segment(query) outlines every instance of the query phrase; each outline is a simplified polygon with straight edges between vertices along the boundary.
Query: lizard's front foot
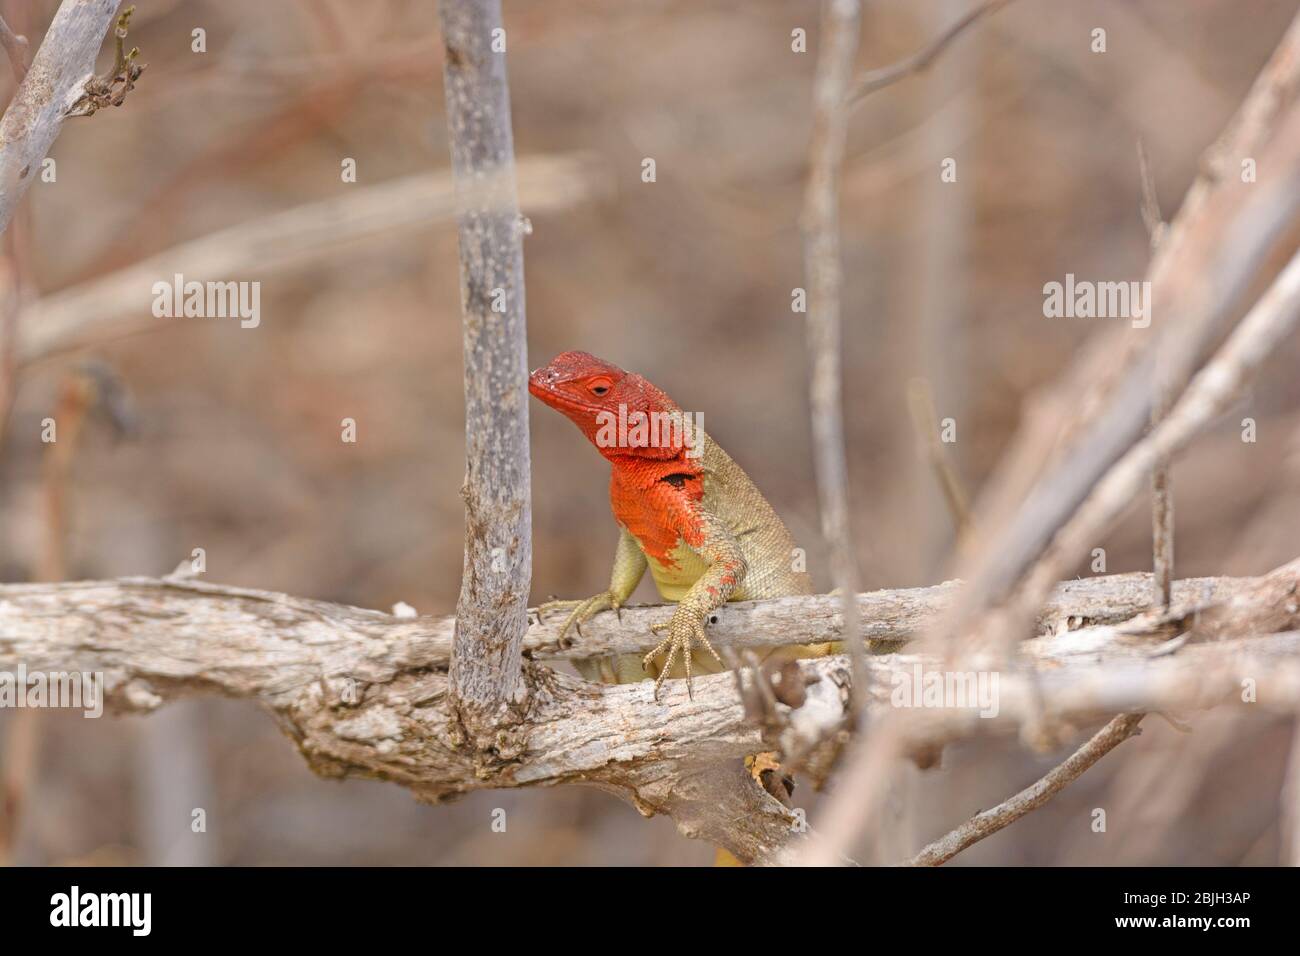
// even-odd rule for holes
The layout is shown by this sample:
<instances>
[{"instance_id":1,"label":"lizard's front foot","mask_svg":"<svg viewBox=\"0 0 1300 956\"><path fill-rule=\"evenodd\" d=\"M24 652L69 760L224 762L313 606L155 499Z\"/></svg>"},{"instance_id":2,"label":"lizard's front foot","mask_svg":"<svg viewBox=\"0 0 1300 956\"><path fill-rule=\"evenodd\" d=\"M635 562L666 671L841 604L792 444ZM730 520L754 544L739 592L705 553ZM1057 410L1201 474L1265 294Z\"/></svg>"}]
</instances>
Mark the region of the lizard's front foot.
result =
<instances>
[{"instance_id":1,"label":"lizard's front foot","mask_svg":"<svg viewBox=\"0 0 1300 956\"><path fill-rule=\"evenodd\" d=\"M705 635L705 615L693 612L679 605L669 621L651 625L651 631L657 634L667 629L669 635L643 658L643 667L648 668L652 659L667 649L668 655L655 683L654 696L656 700L661 686L668 674L678 653L683 655L689 697L693 700L693 685L691 668L692 646L696 643L702 644L725 669L725 665Z\"/></svg>"},{"instance_id":2,"label":"lizard's front foot","mask_svg":"<svg viewBox=\"0 0 1300 956\"><path fill-rule=\"evenodd\" d=\"M539 622L543 615L551 611L562 610L571 610L562 627L556 641L563 647L567 631L572 627L581 634L580 625L602 610L611 609L621 611L621 601L610 590L586 599L548 601L537 607Z\"/></svg>"}]
</instances>

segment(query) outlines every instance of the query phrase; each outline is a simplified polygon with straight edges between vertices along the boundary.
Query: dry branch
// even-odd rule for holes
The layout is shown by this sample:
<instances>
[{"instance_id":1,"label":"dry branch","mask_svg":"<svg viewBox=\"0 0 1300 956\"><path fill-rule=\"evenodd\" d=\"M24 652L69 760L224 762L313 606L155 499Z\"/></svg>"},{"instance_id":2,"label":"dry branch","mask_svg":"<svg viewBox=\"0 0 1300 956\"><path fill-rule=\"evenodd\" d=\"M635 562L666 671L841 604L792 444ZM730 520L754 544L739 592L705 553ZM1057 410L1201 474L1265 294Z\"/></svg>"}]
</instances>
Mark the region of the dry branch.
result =
<instances>
[{"instance_id":1,"label":"dry branch","mask_svg":"<svg viewBox=\"0 0 1300 956\"><path fill-rule=\"evenodd\" d=\"M1297 671L1284 650L1300 620L1300 563L1300 559L1257 579L1206 579L1200 592L1193 582L1176 583L1174 605L1166 612L1147 610L1126 621L1058 631L1022 644L1009 669L1003 669L1000 653L982 653L933 663L933 669L949 673L981 668L999 671L1000 721L1006 720L1019 729L1050 727L1060 736L1086 720L1107 719L1118 713L1198 707L1244 699L1242 680L1269 684L1273 703L1290 697ZM950 710L922 712L889 708L873 725L872 734L855 748L837 783L837 793L819 820L820 834L801 848L796 861L809 865L832 865L854 846L865 820L878 810L883 788L880 783L900 756L930 752L947 738L989 729L988 722L968 711L959 716ZM1134 599L1149 604L1150 575L1134 576ZM1196 676L1189 669L1197 657L1215 672ZM1271 647L1268 658L1248 661L1235 655L1261 653ZM1236 647L1225 661L1206 658L1224 651L1230 644ZM1249 634L1273 634L1259 643L1250 639Z\"/></svg>"},{"instance_id":2,"label":"dry branch","mask_svg":"<svg viewBox=\"0 0 1300 956\"><path fill-rule=\"evenodd\" d=\"M723 846L743 860L770 859L789 834L791 817L781 806L719 776L719 764L776 745L789 752L814 744L844 721L849 662L840 656L802 662L808 701L788 715L783 739L769 743L749 721L731 674L698 678L693 701L677 681L655 702L649 683L607 686L588 683L527 663L520 711L526 720L517 753L487 757L465 744L450 704L447 669L453 623L448 619L412 619L278 594L177 579L129 579L121 581L0 586L0 670L103 672L108 706L116 711L147 712L167 701L203 692L256 700L273 713L315 771L328 776L380 777L400 784L432 802L483 788L585 783L619 795L646 813L668 813L683 831ZM1240 702L1241 679L1257 680L1259 706L1284 711L1300 707L1299 561L1263 577L1180 582L1169 614L1130 614L1147 605L1149 575L1126 575L1064 585L1051 620L1077 623L1115 614L1129 619L1047 635L1028 646L1052 719L1059 725L1076 725L1122 711L1198 708ZM889 705L891 688L921 667L942 666L931 658L898 654L870 657L873 714L890 714L903 720L902 746L931 746L975 734L1015 732L1032 707L1031 691L1023 674L1002 674L996 716L982 719L975 710L897 709ZM875 630L914 629L953 588L860 595L859 606L885 609L892 619ZM727 645L768 605L819 607L833 619L837 598L818 595L724 609L710 638ZM625 612L621 626L614 615L601 615L584 628L584 642L603 625L628 631L629 646L646 647L652 636L633 625L644 612ZM554 625L534 624L528 644L541 653L554 645ZM766 637L774 645L790 638L776 631Z\"/></svg>"},{"instance_id":3,"label":"dry branch","mask_svg":"<svg viewBox=\"0 0 1300 956\"><path fill-rule=\"evenodd\" d=\"M532 557L525 292L522 239L525 230L519 213L503 25L499 0L441 0L439 10L445 48L444 85L459 232L466 432L466 479L462 490L466 511L465 550L450 677L458 715L475 747L507 758L516 746L507 727L519 718L508 709L521 702L521 648L526 626Z\"/></svg>"},{"instance_id":4,"label":"dry branch","mask_svg":"<svg viewBox=\"0 0 1300 956\"><path fill-rule=\"evenodd\" d=\"M1147 272L1152 292L1146 313L1160 324L1100 335L1059 386L1033 407L977 508L974 532L963 543L960 568L971 582L931 635L961 656L979 639L996 650L996 661L1007 663L1050 582L1048 573L1068 565L1043 561L1030 586L1018 588L1058 532L1094 494L1098 482L1115 474L1114 466L1140 438L1155 405L1151 385L1157 368L1175 396L1246 304L1246 294L1272 277L1280 257L1291 255L1300 222L1300 120L1295 103L1300 86L1300 19L1298 15L1221 141L1207 155L1205 174L1194 184ZM899 722L892 721L855 750L845 770L841 793L826 810L826 844L808 849L805 862L828 863L854 842L864 822L875 814L894 759L904 751L894 736ZM1042 703L1026 714L1027 737L1049 736L1056 704L1046 688L1052 676L1030 671L1030 700ZM1227 173L1246 156L1271 172L1265 181L1249 183ZM1083 540L1074 536L1067 547L1055 547L1055 562L1077 556ZM1147 708L1116 706L1112 712ZM997 606L1015 596L1010 609ZM1161 320L1176 315L1176 326Z\"/></svg>"},{"instance_id":5,"label":"dry branch","mask_svg":"<svg viewBox=\"0 0 1300 956\"><path fill-rule=\"evenodd\" d=\"M19 201L30 184L59 132L68 110L83 94L86 81L92 79L96 56L117 12L120 0L64 0L49 27L44 39L0 123L0 232L7 228Z\"/></svg>"},{"instance_id":6,"label":"dry branch","mask_svg":"<svg viewBox=\"0 0 1300 956\"><path fill-rule=\"evenodd\" d=\"M21 83L27 73L27 59L29 43L25 36L15 34L1 15L0 17L0 44L4 49L8 58L17 83Z\"/></svg>"},{"instance_id":7,"label":"dry branch","mask_svg":"<svg viewBox=\"0 0 1300 956\"><path fill-rule=\"evenodd\" d=\"M1139 139L1137 146L1141 195L1140 211L1144 225L1148 233L1150 245L1153 251L1158 248L1164 234L1168 227L1162 216L1154 180L1150 167L1149 157L1143 142Z\"/></svg>"},{"instance_id":8,"label":"dry branch","mask_svg":"<svg viewBox=\"0 0 1300 956\"><path fill-rule=\"evenodd\" d=\"M1135 445L1112 467L1053 539L1049 548L1031 570L1010 605L1012 622L1027 618L1052 586L1052 576L1074 561L1075 556L1107 530L1139 491L1142 483L1160 463L1167 462L1183 450L1198 433L1233 403L1281 341L1300 325L1300 255L1299 251L1226 341L1212 361L1196 377L1170 412L1147 437Z\"/></svg>"},{"instance_id":9,"label":"dry branch","mask_svg":"<svg viewBox=\"0 0 1300 956\"><path fill-rule=\"evenodd\" d=\"M990 809L982 811L962 825L918 852L907 864L914 866L939 866L966 848L1004 828L1045 803L1123 741L1140 732L1139 726L1144 714L1123 714L1114 718L1068 758L1029 787Z\"/></svg>"},{"instance_id":10,"label":"dry branch","mask_svg":"<svg viewBox=\"0 0 1300 956\"><path fill-rule=\"evenodd\" d=\"M982 597L980 611L992 599L1003 599L1041 554L1052 537L1089 496L1095 486L1147 429L1154 404L1152 383L1157 377L1179 395L1197 365L1204 361L1203 346L1218 339L1247 303L1241 300L1247 289L1270 278L1280 255L1290 256L1300 225L1300 110L1293 109L1274 146L1259 158L1276 172L1253 186L1238 182L1210 201L1202 228L1175 244L1176 226L1157 255L1158 264L1166 248L1176 245L1178 269L1153 273L1151 310L1157 324L1164 317L1163 327L1154 324L1147 345L1070 450L1033 485L980 571L971 595Z\"/></svg>"},{"instance_id":11,"label":"dry branch","mask_svg":"<svg viewBox=\"0 0 1300 956\"><path fill-rule=\"evenodd\" d=\"M1151 477L1153 558L1153 602L1159 606L1169 606L1174 571L1174 508L1168 459L1161 459L1154 466ZM1144 145L1140 139L1137 146L1142 201L1140 209L1152 250L1156 251L1168 227L1162 216L1148 156ZM1156 392L1151 418L1153 429L1167 415L1176 398L1174 382L1168 380L1166 372L1157 361Z\"/></svg>"},{"instance_id":12,"label":"dry branch","mask_svg":"<svg viewBox=\"0 0 1300 956\"><path fill-rule=\"evenodd\" d=\"M88 417L97 397L94 379L79 370L69 375L60 390L55 416L59 426L59 440L45 445L42 465L45 514L43 547L35 563L36 580L50 582L66 579L67 525L69 482ZM0 786L0 864L8 865L26 811L27 801L39 764L43 723L37 710L22 709L15 712L6 729L4 753L3 781Z\"/></svg>"},{"instance_id":13,"label":"dry branch","mask_svg":"<svg viewBox=\"0 0 1300 956\"><path fill-rule=\"evenodd\" d=\"M0 259L0 443L3 442L17 390L19 319L19 314L24 288L23 252L27 251L23 242L25 230L20 218L20 224L2 239L7 251Z\"/></svg>"},{"instance_id":14,"label":"dry branch","mask_svg":"<svg viewBox=\"0 0 1300 956\"><path fill-rule=\"evenodd\" d=\"M207 620L238 608L252 635L271 634L281 613L303 619L315 617L327 623L332 639L362 641L375 637L409 645L428 665L445 669L450 660L455 618L451 616L403 619L378 611L353 608L274 593L185 579L135 577L113 581L0 585L0 640L43 626L37 608L97 608L125 618L146 617L151 608L160 613L160 622L195 614ZM839 596L810 595L726 604L718 609L709 636L717 645L739 649L828 642L844 639ZM1068 648L1074 656L1090 652L1075 636L1097 634L1100 629L1129 621L1149 607L1150 574L1120 574L1062 582L1039 617L1039 630L1053 635L1050 646ZM599 613L583 626L580 643L575 644L571 633L560 643L561 618L532 619L522 649L532 660L555 661L643 653L656 644L648 623L662 619L662 606L646 605ZM950 582L932 587L876 591L858 595L860 634L864 640L903 642L924 631L949 607L961 584ZM1249 588L1253 578L1196 578L1176 582L1174 608L1203 610ZM73 639L93 641L94 622L75 612L67 622L47 621L51 628L67 626ZM52 629L44 639L55 639Z\"/></svg>"},{"instance_id":15,"label":"dry branch","mask_svg":"<svg viewBox=\"0 0 1300 956\"><path fill-rule=\"evenodd\" d=\"M222 278L252 274L263 280L354 253L356 243L381 237L387 242L429 225L451 221L457 209L450 173L443 171L415 175L373 185L349 188L343 196L310 203L237 225L188 241L98 279L43 297L22 310L18 361L26 364L57 352L157 327L159 322L150 312L152 284L179 273L195 278ZM518 166L519 191L524 207L533 214L566 207L601 193L606 176L591 157L575 154L527 157Z\"/></svg>"},{"instance_id":16,"label":"dry branch","mask_svg":"<svg viewBox=\"0 0 1300 956\"><path fill-rule=\"evenodd\" d=\"M1276 346L1300 321L1300 257L1298 253L1183 395L1178 404L1153 433L1133 447L1106 474L1057 535L1006 605L986 618L987 633L972 629L971 636L990 638L982 646L994 652L991 665L997 668L1005 657L1007 638L1021 636L1022 624L1027 624L1053 586L1048 576L1059 572L1091 541L1095 540L1133 499L1157 462L1171 458L1215 416L1222 412ZM829 810L833 825L824 845L811 845L806 862L824 863L847 851L864 820L871 815L880 792L879 781L893 758L903 753L902 744L892 736L900 729L897 719L877 732L855 752L846 772L849 789ZM1048 690L1054 675L1028 672L1029 709L1022 717L1033 734L1046 733L1059 714L1059 699ZM1294 626L1297 604L1293 565L1279 570L1289 589L1277 598L1288 614L1286 627ZM1157 708L1117 705L1112 711L1137 711ZM967 600L964 595L951 608L960 609ZM1173 615L1169 620L1183 620L1185 616ZM1041 694L1042 711L1036 707ZM968 647L956 653L969 653Z\"/></svg>"},{"instance_id":17,"label":"dry branch","mask_svg":"<svg viewBox=\"0 0 1300 956\"><path fill-rule=\"evenodd\" d=\"M856 80L848 97L849 104L856 104L868 95L911 75L925 70L966 30L987 14L993 14L1008 4L1012 0L987 0L974 8L922 49L895 64L865 72Z\"/></svg>"},{"instance_id":18,"label":"dry branch","mask_svg":"<svg viewBox=\"0 0 1300 956\"><path fill-rule=\"evenodd\" d=\"M844 155L848 110L846 91L859 41L861 8L859 0L823 0L820 54L814 83L813 128L809 152L809 171L802 214L804 269L809 289L806 318L812 441L822 536L830 548L832 581L843 597L843 612L849 631L856 630L856 607L850 596L858 592L858 574L850 518L842 401L842 334L841 303L843 282L839 224L839 178ZM849 647L859 684L865 677L863 650L855 643Z\"/></svg>"},{"instance_id":19,"label":"dry branch","mask_svg":"<svg viewBox=\"0 0 1300 956\"><path fill-rule=\"evenodd\" d=\"M1278 149L1282 122L1300 94L1300 18L1298 14L1220 140L1204 155L1202 175L1191 185L1145 276L1152 284L1152 327L1144 330L1125 328L1099 332L1060 383L1036 398L975 509L976 532L966 542L957 571L975 585L951 623L971 620L974 614L1005 595L1095 483L1149 422L1153 357L1168 346L1149 333L1165 331L1161 317L1177 316L1173 329L1180 339L1179 354L1164 354L1169 379L1175 380L1222 331L1224 322L1235 315L1232 302L1246 285L1267 280L1280 261L1272 257L1285 248L1289 210L1300 198L1286 178L1296 163L1295 142ZM1246 185L1237 173L1243 158L1256 159L1263 170L1265 151L1274 152L1267 181Z\"/></svg>"},{"instance_id":20,"label":"dry branch","mask_svg":"<svg viewBox=\"0 0 1300 956\"><path fill-rule=\"evenodd\" d=\"M1281 849L1280 856L1284 865L1300 866L1300 713L1292 723L1292 738L1285 778L1280 797L1281 803L1281 830L1280 837Z\"/></svg>"},{"instance_id":21,"label":"dry branch","mask_svg":"<svg viewBox=\"0 0 1300 956\"><path fill-rule=\"evenodd\" d=\"M907 389L909 410L921 453L933 472L943 494L957 537L968 533L971 520L969 499L953 462L945 450L941 439L940 426L929 383L923 379L911 379Z\"/></svg>"}]
</instances>

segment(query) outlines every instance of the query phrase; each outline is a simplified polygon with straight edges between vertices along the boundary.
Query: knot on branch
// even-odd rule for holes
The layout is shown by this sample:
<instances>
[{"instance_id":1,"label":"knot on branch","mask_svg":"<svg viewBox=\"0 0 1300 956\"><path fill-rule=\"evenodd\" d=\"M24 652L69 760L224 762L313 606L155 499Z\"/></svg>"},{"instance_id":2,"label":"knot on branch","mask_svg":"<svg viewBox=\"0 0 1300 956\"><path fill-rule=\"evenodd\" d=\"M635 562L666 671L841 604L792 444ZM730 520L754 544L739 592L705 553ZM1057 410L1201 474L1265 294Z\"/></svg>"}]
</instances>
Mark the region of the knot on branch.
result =
<instances>
[{"instance_id":1,"label":"knot on branch","mask_svg":"<svg viewBox=\"0 0 1300 956\"><path fill-rule=\"evenodd\" d=\"M136 61L140 50L133 46L129 52L125 50L124 41L128 34L129 20L135 8L133 4L119 16L114 32L116 48L114 65L103 74L93 76L85 82L83 93L67 111L67 116L90 116L102 108L121 105L147 66Z\"/></svg>"},{"instance_id":2,"label":"knot on branch","mask_svg":"<svg viewBox=\"0 0 1300 956\"><path fill-rule=\"evenodd\" d=\"M448 741L452 749L470 751L476 777L481 780L488 779L522 762L528 749L529 733L541 706L555 697L557 687L554 670L524 659L517 698L497 708L482 710L462 701L452 703Z\"/></svg>"}]
</instances>

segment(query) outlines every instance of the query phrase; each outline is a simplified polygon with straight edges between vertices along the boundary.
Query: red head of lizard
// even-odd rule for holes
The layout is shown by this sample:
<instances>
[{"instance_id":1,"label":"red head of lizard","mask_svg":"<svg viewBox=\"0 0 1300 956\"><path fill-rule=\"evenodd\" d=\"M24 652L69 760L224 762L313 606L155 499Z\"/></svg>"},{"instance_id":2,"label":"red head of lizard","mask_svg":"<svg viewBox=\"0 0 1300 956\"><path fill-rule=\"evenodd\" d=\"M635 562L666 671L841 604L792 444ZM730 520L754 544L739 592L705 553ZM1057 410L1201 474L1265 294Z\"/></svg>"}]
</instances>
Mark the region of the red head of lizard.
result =
<instances>
[{"instance_id":1,"label":"red head of lizard","mask_svg":"<svg viewBox=\"0 0 1300 956\"><path fill-rule=\"evenodd\" d=\"M681 410L664 392L642 377L582 351L568 351L557 356L548 364L530 373L529 387L531 394L572 420L603 456L612 461L628 457L662 460L683 458L687 449L683 429L659 426L660 416L674 415L681 423ZM650 441L625 440L641 416L656 426L649 429Z\"/></svg>"},{"instance_id":2,"label":"red head of lizard","mask_svg":"<svg viewBox=\"0 0 1300 956\"><path fill-rule=\"evenodd\" d=\"M669 567L677 565L673 553L681 540L693 545L700 541L702 532L697 506L703 495L703 474L698 457L692 457L681 428L658 431L650 443L623 441L617 424L621 414L625 422L637 414L675 414L680 424L682 411L666 394L644 378L579 350L563 353L531 374L529 386L532 394L573 421L612 466L610 494L613 513L622 526L635 537L646 554Z\"/></svg>"}]
</instances>

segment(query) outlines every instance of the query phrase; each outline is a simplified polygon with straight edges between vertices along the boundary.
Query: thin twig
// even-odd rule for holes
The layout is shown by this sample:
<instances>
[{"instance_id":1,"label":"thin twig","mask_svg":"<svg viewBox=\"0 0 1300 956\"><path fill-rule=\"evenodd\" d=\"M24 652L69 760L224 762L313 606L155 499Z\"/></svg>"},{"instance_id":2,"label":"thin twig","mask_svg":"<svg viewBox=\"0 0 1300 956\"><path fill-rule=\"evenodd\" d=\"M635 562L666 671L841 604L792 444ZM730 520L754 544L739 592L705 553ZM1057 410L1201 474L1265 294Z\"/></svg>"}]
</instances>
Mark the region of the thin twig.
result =
<instances>
[{"instance_id":1,"label":"thin twig","mask_svg":"<svg viewBox=\"0 0 1300 956\"><path fill-rule=\"evenodd\" d=\"M14 853L20 834L20 826L28 792L32 783L36 767L36 757L40 743L40 730L39 711L28 708L15 711L6 728L3 765L0 769L0 866L12 865Z\"/></svg>"},{"instance_id":2,"label":"thin twig","mask_svg":"<svg viewBox=\"0 0 1300 956\"><path fill-rule=\"evenodd\" d=\"M969 530L970 516L969 499L950 457L946 454L939 433L939 424L929 383L925 380L917 378L908 383L908 400L916 435L942 489L957 535L963 535Z\"/></svg>"},{"instance_id":3,"label":"thin twig","mask_svg":"<svg viewBox=\"0 0 1300 956\"><path fill-rule=\"evenodd\" d=\"M843 152L843 128L829 127L840 135L838 143L819 143L819 134L827 136L826 127L815 122L812 168L805 207L805 259L810 280L809 332L814 355L813 400L814 450L819 457L817 470L824 532L838 554L837 541L848 541L847 501L838 516L827 507L826 489L835 461L820 461L821 450L840 442L840 481L845 481L842 460L842 427L839 416L839 371L840 335L838 314L839 272L838 225L835 219L839 160L830 161L832 147ZM806 845L801 861L810 864L830 864L854 850L849 842L834 842L840 833L856 839L858 822L879 818L877 798L884 790L894 758L901 753L897 721L891 713L887 719L874 722L870 733L859 732L840 798L834 801L826 823L832 835L830 843ZM1009 0L992 0L973 11L924 50L893 66L865 74L841 100L832 99L829 44L819 68L816 94L820 113L825 109L843 125L852 104L871 92L927 67L962 31L982 15L1005 5ZM818 328L828 321L817 309L817 266L833 267L835 312L833 327ZM862 681L866 666L854 657L853 700L870 697L870 686ZM863 780L869 780L868 798L850 807L850 801ZM815 244L817 213L821 213L823 239ZM824 393L819 405L819 391L832 393L834 406L823 412L829 402ZM818 442L819 428L829 436ZM834 4L826 6L828 17L834 13ZM824 166L819 180L818 154ZM854 641L849 649L861 653ZM828 523L838 517L836 526Z\"/></svg>"},{"instance_id":4,"label":"thin twig","mask_svg":"<svg viewBox=\"0 0 1300 956\"><path fill-rule=\"evenodd\" d=\"M1153 251L1158 247L1167 227L1161 213L1154 181L1144 143L1139 139L1137 143L1137 149L1142 197L1140 208L1144 224L1149 234L1150 244Z\"/></svg>"},{"instance_id":5,"label":"thin twig","mask_svg":"<svg viewBox=\"0 0 1300 956\"><path fill-rule=\"evenodd\" d=\"M1119 714L1068 758L1029 787L990 809L982 811L940 839L928 845L906 863L910 866L939 866L966 848L1006 827L1033 810L1043 805L1097 762L1100 758L1130 737L1140 733L1139 724L1145 714Z\"/></svg>"},{"instance_id":6,"label":"thin twig","mask_svg":"<svg viewBox=\"0 0 1300 956\"><path fill-rule=\"evenodd\" d=\"M0 242L5 250L0 267L0 451L3 447L4 439L17 390L20 312L31 292L31 247L32 225L29 206L15 213L16 220ZM5 46L18 86L26 74L28 59L28 42L25 36L16 34L4 18L0 15L0 44ZM20 28L26 27L31 15L31 10L22 10L15 21Z\"/></svg>"},{"instance_id":7,"label":"thin twig","mask_svg":"<svg viewBox=\"0 0 1300 956\"><path fill-rule=\"evenodd\" d=\"M1281 796L1281 840L1279 864L1287 866L1300 866L1300 714L1292 721L1292 741Z\"/></svg>"},{"instance_id":8,"label":"thin twig","mask_svg":"<svg viewBox=\"0 0 1300 956\"><path fill-rule=\"evenodd\" d=\"M54 416L56 432L53 440L46 447L43 462L45 517L45 533L44 544L37 562L36 581L58 581L67 578L67 495L70 476L88 414L100 398L95 378L78 368L69 376L61 388Z\"/></svg>"},{"instance_id":9,"label":"thin twig","mask_svg":"<svg viewBox=\"0 0 1300 956\"><path fill-rule=\"evenodd\" d=\"M1153 469L1151 478L1153 551L1153 603L1158 607L1169 607L1174 570L1174 516L1169 461L1161 458ZM1162 216L1145 146L1139 138L1137 148L1142 198L1140 209L1153 252L1157 249L1168 228ZM1151 412L1151 427L1155 428L1168 413L1176 398L1174 383L1168 379L1161 355L1157 355L1156 393Z\"/></svg>"},{"instance_id":10,"label":"thin twig","mask_svg":"<svg viewBox=\"0 0 1300 956\"><path fill-rule=\"evenodd\" d=\"M1166 458L1156 463L1151 474L1153 550L1153 604L1158 607L1168 607L1174 572L1174 507L1172 495L1169 463ZM1161 388L1152 414L1152 427L1156 426L1168 412L1172 400L1168 389Z\"/></svg>"},{"instance_id":11,"label":"thin twig","mask_svg":"<svg viewBox=\"0 0 1300 956\"><path fill-rule=\"evenodd\" d=\"M848 98L849 104L856 104L865 97L910 75L924 71L954 41L967 29L986 15L993 13L1009 4L1013 0L986 0L986 2L970 11L924 48L906 58L888 66L868 71L860 75L854 84Z\"/></svg>"},{"instance_id":12,"label":"thin twig","mask_svg":"<svg viewBox=\"0 0 1300 956\"><path fill-rule=\"evenodd\" d=\"M831 547L833 581L841 596L844 628L847 634L857 633L857 606L852 597L857 591L858 573L849 518L848 483L842 408L842 328L840 310L843 283L838 215L840 170L843 159L847 122L845 93L859 40L861 10L859 0L825 0L822 15L822 46L814 88L814 121L810 151L810 166L801 224L803 234L805 271L808 284L807 339L810 364L810 395L813 451L823 537ZM855 698L865 697L868 679L862 642L850 639L848 646L854 674Z\"/></svg>"},{"instance_id":13,"label":"thin twig","mask_svg":"<svg viewBox=\"0 0 1300 956\"><path fill-rule=\"evenodd\" d=\"M67 511L67 485L89 409L94 400L93 383L79 373L73 373L61 390L54 417L57 430L55 440L46 445L42 464L45 511L43 548L37 562L35 577L38 581L54 582L66 579ZM4 752L6 759L0 793L0 865L9 865L30 793L36 778L38 758L42 748L43 724L39 710L22 709L16 711L6 731Z\"/></svg>"},{"instance_id":14,"label":"thin twig","mask_svg":"<svg viewBox=\"0 0 1300 956\"><path fill-rule=\"evenodd\" d=\"M17 391L19 316L22 296L21 277L18 261L17 236L19 229L13 229L1 240L8 248L8 252L0 262L0 449L2 449L9 418Z\"/></svg>"},{"instance_id":15,"label":"thin twig","mask_svg":"<svg viewBox=\"0 0 1300 956\"><path fill-rule=\"evenodd\" d=\"M0 44L5 50L17 83L21 84L27 72L29 42L25 36L15 34L1 15L0 17Z\"/></svg>"}]
</instances>

